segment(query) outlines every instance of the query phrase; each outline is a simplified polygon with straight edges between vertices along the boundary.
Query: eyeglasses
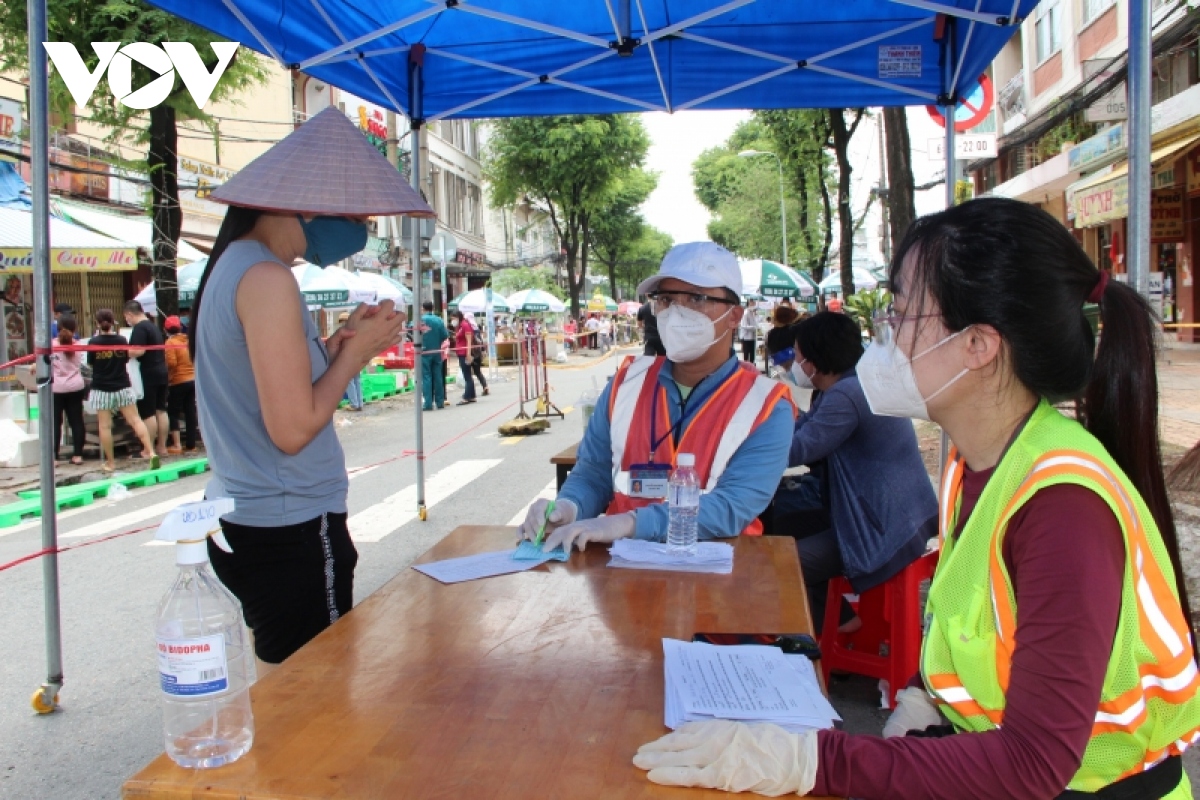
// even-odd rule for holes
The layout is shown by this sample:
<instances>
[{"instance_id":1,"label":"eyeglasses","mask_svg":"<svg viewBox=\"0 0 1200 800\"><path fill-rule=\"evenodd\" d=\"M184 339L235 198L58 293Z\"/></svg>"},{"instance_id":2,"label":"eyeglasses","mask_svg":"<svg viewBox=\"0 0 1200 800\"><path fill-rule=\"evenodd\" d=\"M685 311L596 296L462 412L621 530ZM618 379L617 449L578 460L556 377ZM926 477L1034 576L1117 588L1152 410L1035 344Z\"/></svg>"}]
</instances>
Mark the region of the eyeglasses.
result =
<instances>
[{"instance_id":1,"label":"eyeglasses","mask_svg":"<svg viewBox=\"0 0 1200 800\"><path fill-rule=\"evenodd\" d=\"M740 304L727 298L689 292L675 291L656 291L648 294L653 311L657 314L677 303L686 308L705 313L713 304L734 305Z\"/></svg>"},{"instance_id":2,"label":"eyeglasses","mask_svg":"<svg viewBox=\"0 0 1200 800\"><path fill-rule=\"evenodd\" d=\"M876 341L886 346L892 343L899 328L907 321L928 318L940 318L941 314L895 314L894 304L890 304L881 312L876 312L872 317L872 325Z\"/></svg>"}]
</instances>

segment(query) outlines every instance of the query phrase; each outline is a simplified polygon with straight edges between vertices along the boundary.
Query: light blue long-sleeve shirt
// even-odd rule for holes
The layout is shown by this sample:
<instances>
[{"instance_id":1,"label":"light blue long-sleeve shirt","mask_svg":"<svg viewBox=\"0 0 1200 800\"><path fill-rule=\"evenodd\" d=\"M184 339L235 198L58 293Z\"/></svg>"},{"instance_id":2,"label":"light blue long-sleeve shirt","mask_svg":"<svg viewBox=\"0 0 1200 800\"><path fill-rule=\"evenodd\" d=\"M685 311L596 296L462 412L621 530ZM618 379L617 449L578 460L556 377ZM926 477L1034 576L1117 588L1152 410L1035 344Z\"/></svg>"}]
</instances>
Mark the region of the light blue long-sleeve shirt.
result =
<instances>
[{"instance_id":1,"label":"light blue long-sleeve shirt","mask_svg":"<svg viewBox=\"0 0 1200 800\"><path fill-rule=\"evenodd\" d=\"M698 519L698 538L703 539L735 537L766 508L772 498L787 464L794 419L791 405L780 401L765 421L752 432L734 454L712 492L701 495ZM572 501L579 508L579 519L593 518L603 513L613 498L612 429L608 412L611 381L600 396L577 454L577 462L558 496ZM678 433L681 438L705 400L738 368L738 359L732 356L718 370L694 387L686 405L686 416ZM656 503L637 510L636 538L662 542L666 540L669 514L667 503ZM658 383L666 389L672 428L677 424L684 406L681 393L673 378L673 364L668 360L659 372ZM626 437L627 430L617 434Z\"/></svg>"}]
</instances>

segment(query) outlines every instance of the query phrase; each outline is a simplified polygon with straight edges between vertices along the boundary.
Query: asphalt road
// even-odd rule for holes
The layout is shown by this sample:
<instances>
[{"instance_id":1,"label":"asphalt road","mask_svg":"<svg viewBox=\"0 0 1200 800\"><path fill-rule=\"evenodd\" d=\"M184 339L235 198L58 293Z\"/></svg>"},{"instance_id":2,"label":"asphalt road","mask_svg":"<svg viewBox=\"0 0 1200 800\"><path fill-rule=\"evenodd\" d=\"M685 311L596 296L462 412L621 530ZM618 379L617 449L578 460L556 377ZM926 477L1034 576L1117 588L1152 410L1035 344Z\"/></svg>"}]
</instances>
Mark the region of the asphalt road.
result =
<instances>
[{"instance_id":1,"label":"asphalt road","mask_svg":"<svg viewBox=\"0 0 1200 800\"><path fill-rule=\"evenodd\" d=\"M0 605L6 618L0 638L0 798L116 798L122 782L163 750L152 622L160 599L176 575L172 547L152 545L153 529L103 541L104 537L156 524L173 505L199 496L208 477L198 476L157 487L133 490L125 499L64 512L60 518L61 543L67 545L96 542L60 555L65 683L59 713L42 717L32 714L28 699L45 678L42 568L36 560L0 572ZM549 457L579 441L584 427L574 404L595 376L600 385L616 370L618 359L577 359L584 367L552 370L552 399L568 413L542 435L500 438L495 428L517 414L515 378L491 384L492 393L473 404L424 414L428 521L418 521L415 511L415 459L407 454L415 445L411 395L368 406L362 414L337 413L350 475L350 523L361 558L356 571L355 600L360 602L459 524L510 524L542 492L552 492L555 473ZM37 521L0 530L0 565L41 549ZM459 399L459 388L450 388L450 401Z\"/></svg>"}]
</instances>

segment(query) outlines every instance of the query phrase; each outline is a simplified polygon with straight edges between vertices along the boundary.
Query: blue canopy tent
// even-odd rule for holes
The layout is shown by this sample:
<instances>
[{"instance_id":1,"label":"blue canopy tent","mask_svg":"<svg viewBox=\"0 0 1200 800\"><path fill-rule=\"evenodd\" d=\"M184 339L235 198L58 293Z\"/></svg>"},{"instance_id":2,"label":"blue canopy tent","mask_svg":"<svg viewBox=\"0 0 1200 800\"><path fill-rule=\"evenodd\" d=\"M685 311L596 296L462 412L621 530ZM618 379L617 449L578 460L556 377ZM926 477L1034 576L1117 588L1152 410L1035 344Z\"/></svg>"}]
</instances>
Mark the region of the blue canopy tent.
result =
<instances>
[{"instance_id":1,"label":"blue canopy tent","mask_svg":"<svg viewBox=\"0 0 1200 800\"><path fill-rule=\"evenodd\" d=\"M576 0L554 3L543 0L151 0L154 4L272 58L411 118L411 176L419 180L422 126L440 119L702 109L941 105L950 119L958 98L973 83L1036 4L1036 0L848 0L822 3L791 0ZM30 82L37 262L38 353L49 347L49 275L45 220L47 185L46 60L37 43L47 40L44 0L29 0ZM1142 184L1149 193L1149 0L1130 0L1131 120L1144 120L1145 131L1134 130L1129 153L1135 166L1130 170L1131 212L1130 260L1144 272L1149 243L1148 201L1143 221L1134 210ZM56 560L45 557L49 678L36 695L50 708L61 681ZM416 414L418 506L424 520L422 420L419 403ZM43 492L43 542L55 546L53 491ZM43 431L43 487L53 486L52 443ZM44 408L50 405L49 361L41 359L38 372ZM953 175L954 131L947 129L947 177ZM1138 234L1146 239L1140 262L1135 256ZM414 304L420 306L421 282L414 279ZM412 251L419 252L418 226L413 226ZM953 202L953 179L947 181L947 203Z\"/></svg>"}]
</instances>

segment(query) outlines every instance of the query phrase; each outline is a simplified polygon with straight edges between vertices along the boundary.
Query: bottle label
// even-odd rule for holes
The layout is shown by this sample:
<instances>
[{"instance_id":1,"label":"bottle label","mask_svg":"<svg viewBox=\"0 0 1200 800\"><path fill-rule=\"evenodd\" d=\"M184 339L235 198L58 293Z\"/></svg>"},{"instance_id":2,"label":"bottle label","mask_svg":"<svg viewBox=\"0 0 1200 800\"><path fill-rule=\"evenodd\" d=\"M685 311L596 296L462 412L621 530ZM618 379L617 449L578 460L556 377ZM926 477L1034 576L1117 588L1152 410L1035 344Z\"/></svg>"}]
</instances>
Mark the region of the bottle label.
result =
<instances>
[{"instance_id":1,"label":"bottle label","mask_svg":"<svg viewBox=\"0 0 1200 800\"><path fill-rule=\"evenodd\" d=\"M228 689L228 674L224 635L218 634L209 636L173 639L157 637L157 648L162 691L168 695L193 697L217 694Z\"/></svg>"}]
</instances>

